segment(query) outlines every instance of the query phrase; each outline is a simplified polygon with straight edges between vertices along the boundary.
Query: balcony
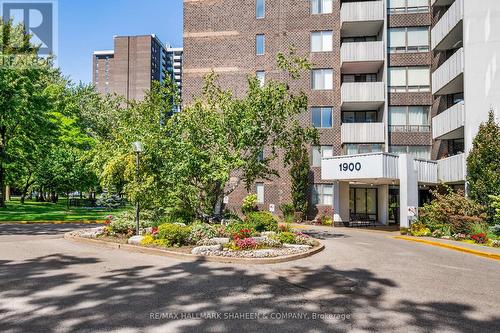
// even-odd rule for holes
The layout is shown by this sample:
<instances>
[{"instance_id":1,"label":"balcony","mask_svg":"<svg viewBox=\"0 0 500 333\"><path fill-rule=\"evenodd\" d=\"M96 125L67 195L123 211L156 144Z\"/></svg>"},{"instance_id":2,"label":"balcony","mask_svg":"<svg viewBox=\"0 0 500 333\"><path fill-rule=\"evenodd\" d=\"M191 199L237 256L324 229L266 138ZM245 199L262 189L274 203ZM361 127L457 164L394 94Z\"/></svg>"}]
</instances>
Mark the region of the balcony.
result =
<instances>
[{"instance_id":1,"label":"balcony","mask_svg":"<svg viewBox=\"0 0 500 333\"><path fill-rule=\"evenodd\" d=\"M342 72L347 74L362 73L376 73L384 63L385 58L384 55L384 41L376 41L374 42L359 42L343 43L341 47L341 54Z\"/></svg>"},{"instance_id":2,"label":"balcony","mask_svg":"<svg viewBox=\"0 0 500 333\"><path fill-rule=\"evenodd\" d=\"M431 32L431 44L433 50L442 50L453 49L462 42L463 38L463 0L456 0L448 10L435 25Z\"/></svg>"},{"instance_id":3,"label":"balcony","mask_svg":"<svg viewBox=\"0 0 500 333\"><path fill-rule=\"evenodd\" d=\"M341 90L342 108L344 110L373 110L377 109L385 103L385 82L346 82L342 84Z\"/></svg>"},{"instance_id":4,"label":"balcony","mask_svg":"<svg viewBox=\"0 0 500 333\"><path fill-rule=\"evenodd\" d=\"M414 166L417 171L418 177L418 182L421 184L438 184L438 163L434 161L430 161L419 159L414 159Z\"/></svg>"},{"instance_id":5,"label":"balcony","mask_svg":"<svg viewBox=\"0 0 500 333\"><path fill-rule=\"evenodd\" d=\"M343 123L341 129L341 136L342 144L347 143L385 143L385 128L384 123Z\"/></svg>"},{"instance_id":6,"label":"balcony","mask_svg":"<svg viewBox=\"0 0 500 333\"><path fill-rule=\"evenodd\" d=\"M461 102L454 105L448 109L433 118L432 122L433 124L433 139L448 140L459 139L464 137L464 127L465 123L464 112L464 102Z\"/></svg>"},{"instance_id":7,"label":"balcony","mask_svg":"<svg viewBox=\"0 0 500 333\"><path fill-rule=\"evenodd\" d=\"M368 180L371 182L383 180L395 181L399 180L399 173L398 156L390 154L380 153L373 153L369 154L364 154L345 156L338 156L330 158L326 158L322 159L321 180L334 180L345 181L343 180L358 181Z\"/></svg>"},{"instance_id":8,"label":"balcony","mask_svg":"<svg viewBox=\"0 0 500 333\"><path fill-rule=\"evenodd\" d=\"M432 74L432 93L435 95L445 95L463 92L464 86L463 88L464 56L463 48L458 50L445 62Z\"/></svg>"},{"instance_id":9,"label":"balcony","mask_svg":"<svg viewBox=\"0 0 500 333\"><path fill-rule=\"evenodd\" d=\"M465 154L461 154L446 158L438 161L438 181L446 183L461 183L465 181Z\"/></svg>"},{"instance_id":10,"label":"balcony","mask_svg":"<svg viewBox=\"0 0 500 333\"><path fill-rule=\"evenodd\" d=\"M431 0L431 6L447 6L452 4L455 0Z\"/></svg>"},{"instance_id":11,"label":"balcony","mask_svg":"<svg viewBox=\"0 0 500 333\"><path fill-rule=\"evenodd\" d=\"M384 23L384 1L360 1L358 2L352 2L342 3L341 12L341 33L342 37L349 37L362 36L377 35Z\"/></svg>"}]
</instances>

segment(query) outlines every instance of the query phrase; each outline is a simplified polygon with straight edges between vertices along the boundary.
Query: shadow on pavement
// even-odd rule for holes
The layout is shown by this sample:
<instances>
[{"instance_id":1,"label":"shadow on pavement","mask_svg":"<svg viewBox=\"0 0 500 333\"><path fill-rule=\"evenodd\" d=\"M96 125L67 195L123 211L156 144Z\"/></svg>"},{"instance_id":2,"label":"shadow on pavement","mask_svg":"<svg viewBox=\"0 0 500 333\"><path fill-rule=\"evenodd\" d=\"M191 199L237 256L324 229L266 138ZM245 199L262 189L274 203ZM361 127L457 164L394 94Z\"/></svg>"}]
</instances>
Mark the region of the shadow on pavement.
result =
<instances>
[{"instance_id":1,"label":"shadow on pavement","mask_svg":"<svg viewBox=\"0 0 500 333\"><path fill-rule=\"evenodd\" d=\"M177 263L167 267L161 267L164 258L158 258L158 266L138 265L130 268L104 271L98 258L83 258L57 254L24 261L0 261L0 331L13 333L30 332L107 332L115 330L130 332L143 332L155 328L158 332L345 332L354 326L361 331L389 331L394 323L394 313L400 314L395 330L413 331L407 327L419 327L426 332L450 331L461 332L500 332L500 317L479 320L469 315L475 309L465 304L440 302L424 303L407 300L391 303L390 308L382 305L388 290L399 287L393 280L380 278L367 269L341 270L326 266L314 270L302 267L296 267L264 273L253 271L251 267L208 264L203 261ZM345 320L321 319L296 319L224 320L227 313L307 313L348 314L350 318ZM192 312L199 313L222 313L222 319L189 320L174 316ZM167 315L171 318L154 319L155 313Z\"/></svg>"}]
</instances>

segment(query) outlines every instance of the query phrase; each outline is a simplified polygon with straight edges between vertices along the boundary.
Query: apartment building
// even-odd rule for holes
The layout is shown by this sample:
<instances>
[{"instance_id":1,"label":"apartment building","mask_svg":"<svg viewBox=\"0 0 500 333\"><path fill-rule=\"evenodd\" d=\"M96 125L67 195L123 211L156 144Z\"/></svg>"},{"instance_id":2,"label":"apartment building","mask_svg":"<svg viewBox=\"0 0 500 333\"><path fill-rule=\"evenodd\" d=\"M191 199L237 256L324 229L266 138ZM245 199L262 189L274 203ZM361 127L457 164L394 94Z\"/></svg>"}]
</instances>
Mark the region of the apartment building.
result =
<instances>
[{"instance_id":1,"label":"apartment building","mask_svg":"<svg viewBox=\"0 0 500 333\"><path fill-rule=\"evenodd\" d=\"M467 150L461 147L460 136L473 136L480 122L485 120L489 109L499 107L496 52L495 36L491 32L488 37L480 35L470 41L470 48L486 50L480 57L485 60L478 68L470 61L471 70L482 82L471 85L471 99L481 99L470 113L470 126L466 115L461 123L456 124L454 110L460 108L464 112L462 100L467 100L467 92L462 98L456 87L460 86L460 80L450 72L455 63L452 50L462 45L437 39L460 38L455 29L467 29L465 24L454 27L447 11L453 8L453 1L437 0L243 0L196 1L184 0L184 102L188 103L201 92L204 75L213 70L220 75L222 86L240 95L246 91L246 75L256 75L262 80L287 78L276 68L275 55L294 45L298 53L307 56L313 67L309 74L290 84L291 90L303 90L309 97L309 111L301 120L304 125L317 127L320 134L320 147L311 147L310 218L322 214L333 214L338 223L357 219L377 221L384 224L394 222L406 226L429 195L429 189L442 181L463 186L465 177L465 155L461 156L460 172L454 159L441 159ZM263 208L273 208L290 201L290 180L286 169L280 169L281 178L256 183L252 191L257 193ZM472 16L482 28L469 27L477 32L498 29L499 5L491 1L485 1L490 7L484 8L476 3ZM237 209L247 192L240 188L227 201L230 208ZM465 65L460 68L463 82ZM460 55L468 53L464 42L464 50ZM462 4L468 0L456 0ZM480 105L484 110L476 111Z\"/></svg>"},{"instance_id":2,"label":"apartment building","mask_svg":"<svg viewBox=\"0 0 500 333\"><path fill-rule=\"evenodd\" d=\"M182 48L168 48L154 35L132 36L114 36L114 49L106 51L95 51L93 55L93 82L99 92L103 94L116 93L125 97L129 100L140 100L144 98L146 91L150 90L153 81L163 82L168 74L178 85L180 89L182 86Z\"/></svg>"}]
</instances>

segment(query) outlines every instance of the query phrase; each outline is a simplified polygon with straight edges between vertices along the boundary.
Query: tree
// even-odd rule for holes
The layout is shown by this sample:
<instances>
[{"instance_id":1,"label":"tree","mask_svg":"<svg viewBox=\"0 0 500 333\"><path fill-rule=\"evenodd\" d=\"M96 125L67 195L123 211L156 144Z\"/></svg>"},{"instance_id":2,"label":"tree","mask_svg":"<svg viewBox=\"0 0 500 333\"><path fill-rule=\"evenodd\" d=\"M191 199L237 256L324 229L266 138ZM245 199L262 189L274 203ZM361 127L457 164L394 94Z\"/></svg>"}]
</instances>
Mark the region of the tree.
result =
<instances>
[{"instance_id":1,"label":"tree","mask_svg":"<svg viewBox=\"0 0 500 333\"><path fill-rule=\"evenodd\" d=\"M493 222L494 210L492 207L492 200L490 196L496 196L500 195L500 125L496 123L493 111L490 111L488 121L480 125L478 133L474 139L473 143L473 147L467 159L467 178L471 198L488 208L488 213L489 221Z\"/></svg>"},{"instance_id":2,"label":"tree","mask_svg":"<svg viewBox=\"0 0 500 333\"><path fill-rule=\"evenodd\" d=\"M38 154L30 152L32 148L36 147L46 139L50 138L54 129L53 117L51 113L52 107L50 96L50 88L55 85L64 84L59 71L52 68L51 59L40 59L36 53L36 48L30 44L30 36L26 34L22 26L13 26L11 22L0 22L1 41L0 48L0 54L3 62L0 70L0 207L5 207L5 186L7 180L12 180L12 176L7 173L20 165L23 159L29 160Z\"/></svg>"}]
</instances>

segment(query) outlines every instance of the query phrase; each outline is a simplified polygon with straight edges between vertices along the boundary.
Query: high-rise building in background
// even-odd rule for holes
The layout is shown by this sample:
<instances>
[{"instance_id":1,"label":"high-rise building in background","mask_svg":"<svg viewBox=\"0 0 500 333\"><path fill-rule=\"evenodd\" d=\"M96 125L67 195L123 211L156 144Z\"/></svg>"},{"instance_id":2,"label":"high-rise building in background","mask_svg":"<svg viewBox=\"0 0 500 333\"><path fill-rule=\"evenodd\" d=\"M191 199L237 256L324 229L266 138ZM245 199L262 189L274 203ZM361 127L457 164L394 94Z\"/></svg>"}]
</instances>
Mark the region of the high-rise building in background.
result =
<instances>
[{"instance_id":1,"label":"high-rise building in background","mask_svg":"<svg viewBox=\"0 0 500 333\"><path fill-rule=\"evenodd\" d=\"M219 74L222 86L242 95L246 89L246 75L253 74L262 80L287 78L277 68L275 58L278 52L286 52L291 45L296 46L298 54L307 56L313 67L309 74L290 84L291 90L307 92L310 110L302 119L303 125L316 127L320 134L320 147L311 147L310 217L334 213L336 222L362 221L397 222L405 226L417 207L429 198L429 189L441 182L464 188L466 176L465 160L475 134L491 108L497 111L500 107L500 79L499 74L500 34L500 2L496 0L357 0L223 0L219 1L184 1L184 104L189 103L193 96L200 94L203 84L203 76L213 70ZM289 172L281 167L281 178L257 182L252 189L264 210L291 201ZM247 192L241 187L229 199L229 207L237 209Z\"/></svg>"},{"instance_id":2,"label":"high-rise building in background","mask_svg":"<svg viewBox=\"0 0 500 333\"><path fill-rule=\"evenodd\" d=\"M114 36L114 50L108 51L95 51L93 57L93 81L98 91L104 94L112 93L116 93L123 96L129 100L140 100L144 98L145 92L151 89L151 85L153 81L163 82L168 75L181 89L182 85L182 48L171 48L165 45L154 35L146 35L142 36Z\"/></svg>"}]
</instances>

